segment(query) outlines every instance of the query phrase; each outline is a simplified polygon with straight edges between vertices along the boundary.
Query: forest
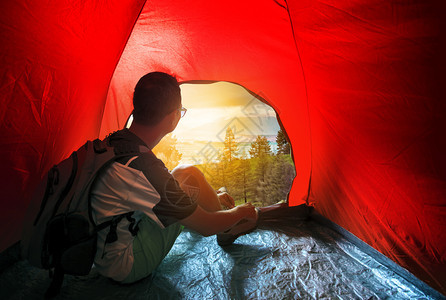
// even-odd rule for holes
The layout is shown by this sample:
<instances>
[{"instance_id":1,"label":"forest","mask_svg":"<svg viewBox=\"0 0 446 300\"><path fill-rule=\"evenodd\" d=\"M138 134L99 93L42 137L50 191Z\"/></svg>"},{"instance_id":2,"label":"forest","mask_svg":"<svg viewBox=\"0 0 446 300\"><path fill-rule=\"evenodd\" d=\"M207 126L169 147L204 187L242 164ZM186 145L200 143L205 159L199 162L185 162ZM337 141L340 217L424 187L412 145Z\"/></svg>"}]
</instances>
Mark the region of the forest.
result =
<instances>
[{"instance_id":1,"label":"forest","mask_svg":"<svg viewBox=\"0 0 446 300\"><path fill-rule=\"evenodd\" d=\"M238 143L232 129L228 126L223 146L215 160L196 165L204 174L208 181L215 190L225 189L234 198L237 205L246 202L250 202L257 206L265 206L286 201L295 175L295 169L291 155L291 148L283 132L279 130L276 137L277 151L273 152L266 137L258 135L249 145L246 149L242 149L242 144ZM173 169L181 159L182 155L176 145L177 140L172 136L167 136L153 151L157 157L163 161L168 169Z\"/></svg>"}]
</instances>

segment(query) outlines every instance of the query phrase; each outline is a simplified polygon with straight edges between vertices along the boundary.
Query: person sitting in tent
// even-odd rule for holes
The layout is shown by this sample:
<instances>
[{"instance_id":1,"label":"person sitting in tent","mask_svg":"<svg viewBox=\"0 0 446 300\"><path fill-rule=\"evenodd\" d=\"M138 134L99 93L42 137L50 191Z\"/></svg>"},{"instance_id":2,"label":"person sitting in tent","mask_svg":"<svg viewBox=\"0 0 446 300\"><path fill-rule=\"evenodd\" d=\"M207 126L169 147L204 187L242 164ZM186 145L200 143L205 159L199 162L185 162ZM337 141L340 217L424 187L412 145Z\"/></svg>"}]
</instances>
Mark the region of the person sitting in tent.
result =
<instances>
[{"instance_id":1,"label":"person sitting in tent","mask_svg":"<svg viewBox=\"0 0 446 300\"><path fill-rule=\"evenodd\" d=\"M117 225L118 241L111 243L106 242L107 230L99 231L95 265L100 274L122 283L132 283L148 276L153 272L170 250L182 230L183 225L205 236L223 232L233 240L241 233L251 230L255 227L258 215L254 206L249 203L234 207L234 200L226 193L217 194L206 181L203 174L194 166L180 166L169 172L161 161L150 151L136 155L119 159L101 173L92 189L91 204L97 223L109 220L114 216L127 212L135 211L132 217L138 222L138 232L131 231L131 218L121 220ZM129 129L124 129L111 134L108 138L111 145L115 146L121 143L146 146L151 150L167 134L175 129L180 119L187 110L182 107L180 89L176 77L160 72L153 72L147 74L140 79L135 88L133 98L133 122ZM222 205L227 206L229 210L222 210Z\"/></svg>"}]
</instances>

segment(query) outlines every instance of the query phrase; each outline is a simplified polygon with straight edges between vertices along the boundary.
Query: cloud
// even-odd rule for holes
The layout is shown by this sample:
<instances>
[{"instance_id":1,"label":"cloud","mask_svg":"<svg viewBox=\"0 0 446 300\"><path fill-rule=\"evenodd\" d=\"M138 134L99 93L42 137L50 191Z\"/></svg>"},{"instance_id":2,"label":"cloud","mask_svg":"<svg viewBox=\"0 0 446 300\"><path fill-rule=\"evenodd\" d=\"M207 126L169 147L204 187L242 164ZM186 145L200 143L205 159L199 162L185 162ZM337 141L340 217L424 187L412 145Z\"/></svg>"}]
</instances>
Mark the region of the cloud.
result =
<instances>
[{"instance_id":1,"label":"cloud","mask_svg":"<svg viewBox=\"0 0 446 300\"><path fill-rule=\"evenodd\" d=\"M252 136L261 135L267 136L270 135L276 135L280 128L276 118L271 116L248 116L243 114L240 107L227 107L223 108L192 108L184 118L180 122L174 133L177 137L183 140L198 140L221 141L224 137L227 126L232 127L237 139L245 139Z\"/></svg>"}]
</instances>

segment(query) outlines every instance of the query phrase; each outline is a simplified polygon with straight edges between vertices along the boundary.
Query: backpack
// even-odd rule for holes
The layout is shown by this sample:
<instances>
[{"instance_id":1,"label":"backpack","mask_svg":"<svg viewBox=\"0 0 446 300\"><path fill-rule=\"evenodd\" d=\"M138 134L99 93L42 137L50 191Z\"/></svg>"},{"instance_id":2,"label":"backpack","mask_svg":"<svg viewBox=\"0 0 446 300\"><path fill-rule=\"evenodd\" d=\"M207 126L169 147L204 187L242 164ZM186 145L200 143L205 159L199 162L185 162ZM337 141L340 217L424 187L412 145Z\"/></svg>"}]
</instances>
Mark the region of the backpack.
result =
<instances>
[{"instance_id":1,"label":"backpack","mask_svg":"<svg viewBox=\"0 0 446 300\"><path fill-rule=\"evenodd\" d=\"M26 259L33 265L40 268L48 269L53 280L45 295L47 297L52 297L57 295L63 282L64 274L77 275L88 275L93 265L97 243L97 232L109 226L110 230L106 238L106 243L111 243L117 240L116 228L118 223L125 217L131 222L129 229L134 236L137 231L137 225L132 217L133 212L118 215L106 222L96 225L93 218L91 206L90 191L96 177L99 172L121 157L135 155L149 151L147 147L132 145L121 145L113 148L107 144L107 139L103 141L98 139L86 143L67 158L51 168L43 178L34 193L28 209L21 241L22 258Z\"/></svg>"}]
</instances>

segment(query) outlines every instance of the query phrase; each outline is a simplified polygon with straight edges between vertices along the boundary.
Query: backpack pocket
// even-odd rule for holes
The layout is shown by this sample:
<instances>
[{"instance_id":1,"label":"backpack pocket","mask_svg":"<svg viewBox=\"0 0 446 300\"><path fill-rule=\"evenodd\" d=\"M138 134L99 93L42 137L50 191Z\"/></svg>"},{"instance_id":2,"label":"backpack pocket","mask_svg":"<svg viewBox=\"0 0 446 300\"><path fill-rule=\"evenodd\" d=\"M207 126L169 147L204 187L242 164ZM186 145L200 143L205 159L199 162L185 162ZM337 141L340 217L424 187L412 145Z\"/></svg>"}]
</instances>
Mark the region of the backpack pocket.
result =
<instances>
[{"instance_id":1,"label":"backpack pocket","mask_svg":"<svg viewBox=\"0 0 446 300\"><path fill-rule=\"evenodd\" d=\"M91 269L95 256L97 244L97 233L91 229L88 219L84 216L79 214L71 214L67 215L63 214L54 217L47 225L46 242L45 244L46 248L42 253L42 264L48 268L57 267L61 268L64 273L74 275L87 275Z\"/></svg>"},{"instance_id":2,"label":"backpack pocket","mask_svg":"<svg viewBox=\"0 0 446 300\"><path fill-rule=\"evenodd\" d=\"M88 275L90 271L93 264L97 246L97 236L95 232L93 235L82 241L66 249L62 254L60 262L62 269L66 274L77 275Z\"/></svg>"}]
</instances>

